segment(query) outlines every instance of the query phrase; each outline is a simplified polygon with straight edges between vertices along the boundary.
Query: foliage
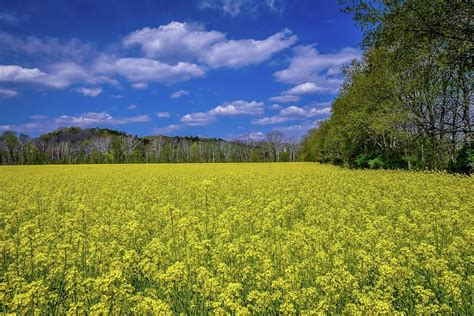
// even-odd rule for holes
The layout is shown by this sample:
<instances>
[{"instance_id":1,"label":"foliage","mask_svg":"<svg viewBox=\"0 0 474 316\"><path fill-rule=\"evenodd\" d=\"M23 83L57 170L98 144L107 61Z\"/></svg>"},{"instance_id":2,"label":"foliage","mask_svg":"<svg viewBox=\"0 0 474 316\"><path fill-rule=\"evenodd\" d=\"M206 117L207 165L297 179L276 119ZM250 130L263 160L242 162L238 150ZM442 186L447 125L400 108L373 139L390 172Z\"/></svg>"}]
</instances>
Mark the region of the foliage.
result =
<instances>
[{"instance_id":1,"label":"foliage","mask_svg":"<svg viewBox=\"0 0 474 316\"><path fill-rule=\"evenodd\" d=\"M451 172L468 174L468 175L472 173L474 169L474 148L469 148L468 146L464 146L459 152L457 157L456 158L455 162L451 162L448 166L448 170Z\"/></svg>"},{"instance_id":2,"label":"foliage","mask_svg":"<svg viewBox=\"0 0 474 316\"><path fill-rule=\"evenodd\" d=\"M309 132L303 142L302 154L307 160L326 161L344 165L367 167L366 162L357 159L364 157L379 157L385 168L436 169L465 170L453 167L460 164L466 166L460 155L463 148L472 146L474 141L472 137L474 70L474 18L474 2L461 0L443 0L435 1L413 0L342 0L346 12L352 13L355 21L359 24L363 32L363 58L345 69L345 82L333 104L332 116L319 127Z\"/></svg>"},{"instance_id":3,"label":"foliage","mask_svg":"<svg viewBox=\"0 0 474 316\"><path fill-rule=\"evenodd\" d=\"M473 178L437 173L418 173L402 171L352 170L311 163L284 163L280 164L229 164L25 166L0 166L0 246L1 250L0 281L1 294L0 314L248 314L467 314L471 312L473 287L472 264L474 185Z\"/></svg>"},{"instance_id":4,"label":"foliage","mask_svg":"<svg viewBox=\"0 0 474 316\"><path fill-rule=\"evenodd\" d=\"M148 163L215 162L255 162L278 161L298 161L299 144L292 139L287 139L280 131L273 131L267 135L268 141L262 140L258 141L249 138L236 141L227 141L215 138L154 136L140 137L109 129L95 128L82 129L78 127L69 127L48 133L32 139L23 134L18 135L10 131L0 134L0 164L6 165L21 164L52 164L105 163Z\"/></svg>"},{"instance_id":5,"label":"foliage","mask_svg":"<svg viewBox=\"0 0 474 316\"><path fill-rule=\"evenodd\" d=\"M373 159L372 159L367 162L368 166L372 169L383 169L385 165L381 158L377 157Z\"/></svg>"}]
</instances>

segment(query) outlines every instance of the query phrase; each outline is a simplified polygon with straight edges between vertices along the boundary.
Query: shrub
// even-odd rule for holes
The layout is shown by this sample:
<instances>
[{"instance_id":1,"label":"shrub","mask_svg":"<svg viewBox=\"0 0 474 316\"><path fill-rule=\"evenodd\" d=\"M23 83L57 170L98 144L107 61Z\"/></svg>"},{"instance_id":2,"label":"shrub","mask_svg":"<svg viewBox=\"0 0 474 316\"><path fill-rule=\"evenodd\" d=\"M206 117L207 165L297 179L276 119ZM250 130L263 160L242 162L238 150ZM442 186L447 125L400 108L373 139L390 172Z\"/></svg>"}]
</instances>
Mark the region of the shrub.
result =
<instances>
[{"instance_id":1,"label":"shrub","mask_svg":"<svg viewBox=\"0 0 474 316\"><path fill-rule=\"evenodd\" d=\"M384 162L380 157L377 157L368 161L368 166L369 164L370 169L383 169L385 167L385 163Z\"/></svg>"}]
</instances>

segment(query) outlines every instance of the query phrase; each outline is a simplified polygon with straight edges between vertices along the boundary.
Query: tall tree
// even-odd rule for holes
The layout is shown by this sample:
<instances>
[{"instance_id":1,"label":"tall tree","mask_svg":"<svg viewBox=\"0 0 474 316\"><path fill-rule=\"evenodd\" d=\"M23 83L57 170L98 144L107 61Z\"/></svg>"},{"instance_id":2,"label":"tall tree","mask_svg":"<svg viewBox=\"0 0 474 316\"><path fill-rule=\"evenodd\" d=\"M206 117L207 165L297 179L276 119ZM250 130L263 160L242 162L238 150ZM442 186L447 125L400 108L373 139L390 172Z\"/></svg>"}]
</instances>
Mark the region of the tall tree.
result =
<instances>
[{"instance_id":1,"label":"tall tree","mask_svg":"<svg viewBox=\"0 0 474 316\"><path fill-rule=\"evenodd\" d=\"M275 131L270 132L265 135L270 149L272 154L273 159L275 162L279 160L279 156L282 146L285 137L283 133L280 131L275 130Z\"/></svg>"}]
</instances>

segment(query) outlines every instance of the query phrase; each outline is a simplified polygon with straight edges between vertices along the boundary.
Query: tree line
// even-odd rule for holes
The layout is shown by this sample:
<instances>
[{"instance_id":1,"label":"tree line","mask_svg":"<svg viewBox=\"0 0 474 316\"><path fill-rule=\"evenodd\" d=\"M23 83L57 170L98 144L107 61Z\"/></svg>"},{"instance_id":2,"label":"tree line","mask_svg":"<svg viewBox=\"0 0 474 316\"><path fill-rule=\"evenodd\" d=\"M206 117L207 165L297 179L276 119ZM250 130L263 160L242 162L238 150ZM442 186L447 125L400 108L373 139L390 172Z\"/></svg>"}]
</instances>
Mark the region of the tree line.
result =
<instances>
[{"instance_id":1,"label":"tree line","mask_svg":"<svg viewBox=\"0 0 474 316\"><path fill-rule=\"evenodd\" d=\"M0 164L6 165L25 164L68 164L91 163L172 163L213 162L262 162L297 161L300 157L300 150L299 143L292 138L286 138L281 131L273 131L266 134L264 139L258 140L247 138L231 141L213 138L153 136L139 137L122 132L109 129L93 128L82 129L78 127L68 127L33 138L25 134L20 134L10 131L0 134Z\"/></svg>"},{"instance_id":2,"label":"tree line","mask_svg":"<svg viewBox=\"0 0 474 316\"><path fill-rule=\"evenodd\" d=\"M305 160L328 162L352 167L369 168L443 169L471 173L474 165L474 149L472 136L474 68L474 2L467 0L444 0L438 1L416 0L353 0L342 1L346 12L351 13L363 32L363 57L343 69L345 81L333 104L330 118L319 123L318 127L310 131L302 140L302 154Z\"/></svg>"}]
</instances>

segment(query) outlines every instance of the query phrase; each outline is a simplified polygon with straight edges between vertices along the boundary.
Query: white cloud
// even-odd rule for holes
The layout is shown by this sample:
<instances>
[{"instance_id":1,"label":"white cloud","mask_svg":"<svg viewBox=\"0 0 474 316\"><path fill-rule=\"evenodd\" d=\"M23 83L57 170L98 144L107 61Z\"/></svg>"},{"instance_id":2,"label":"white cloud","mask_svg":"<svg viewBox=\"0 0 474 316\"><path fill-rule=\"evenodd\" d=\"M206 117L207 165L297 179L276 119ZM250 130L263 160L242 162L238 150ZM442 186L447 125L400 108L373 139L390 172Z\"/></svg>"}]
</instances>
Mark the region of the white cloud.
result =
<instances>
[{"instance_id":1,"label":"white cloud","mask_svg":"<svg viewBox=\"0 0 474 316\"><path fill-rule=\"evenodd\" d=\"M187 125L194 126L200 126L207 125L215 121L216 117L207 113L202 112L198 112L196 113L192 113L184 115L181 119L181 122Z\"/></svg>"},{"instance_id":2,"label":"white cloud","mask_svg":"<svg viewBox=\"0 0 474 316\"><path fill-rule=\"evenodd\" d=\"M280 115L286 117L302 117L306 116L309 111L310 110L307 110L297 106L291 106L286 108L285 108L280 111Z\"/></svg>"},{"instance_id":3,"label":"white cloud","mask_svg":"<svg viewBox=\"0 0 474 316\"><path fill-rule=\"evenodd\" d=\"M127 108L127 109L132 110L136 109L138 107L136 105L132 104L130 104Z\"/></svg>"},{"instance_id":4,"label":"white cloud","mask_svg":"<svg viewBox=\"0 0 474 316\"><path fill-rule=\"evenodd\" d=\"M259 115L263 113L263 109L264 105L263 102L259 102L253 101L249 102L241 100L237 100L230 102L226 102L206 112L200 112L187 114L182 117L181 122L187 125L196 126L200 126L209 124L215 121L217 117L222 116L228 116L251 115Z\"/></svg>"},{"instance_id":5,"label":"white cloud","mask_svg":"<svg viewBox=\"0 0 474 316\"><path fill-rule=\"evenodd\" d=\"M293 49L294 54L287 69L279 71L274 74L279 81L292 84L302 84L300 83L315 81L314 79L319 79L329 77L340 73L340 68L342 65L350 63L354 58L359 58L361 54L358 49L347 47L336 53L332 54L321 54L311 45L306 46L299 46Z\"/></svg>"},{"instance_id":6,"label":"white cloud","mask_svg":"<svg viewBox=\"0 0 474 316\"><path fill-rule=\"evenodd\" d=\"M285 92L286 94L291 95L303 95L308 94L323 93L328 91L328 88L324 88L319 86L312 82L305 82L290 89Z\"/></svg>"},{"instance_id":7,"label":"white cloud","mask_svg":"<svg viewBox=\"0 0 474 316\"><path fill-rule=\"evenodd\" d=\"M48 73L44 72L37 68L26 68L16 65L0 65L0 81L19 84L24 84L62 89L67 87L74 83L86 83L90 84L107 83L115 84L116 82L112 79L101 76L95 76L91 74L84 68L74 63L65 62L54 64L48 67L49 71Z\"/></svg>"},{"instance_id":8,"label":"white cloud","mask_svg":"<svg viewBox=\"0 0 474 316\"><path fill-rule=\"evenodd\" d=\"M35 123L26 123L28 124L14 125L0 125L0 131L8 131L23 132L27 132L35 130L39 124Z\"/></svg>"},{"instance_id":9,"label":"white cloud","mask_svg":"<svg viewBox=\"0 0 474 316\"><path fill-rule=\"evenodd\" d=\"M282 106L278 104L272 104L269 108L273 110L281 110L282 108Z\"/></svg>"},{"instance_id":10,"label":"white cloud","mask_svg":"<svg viewBox=\"0 0 474 316\"><path fill-rule=\"evenodd\" d=\"M171 83L179 81L184 81L194 77L200 77L204 75L204 70L196 64L192 64L185 62L179 62L175 65L171 65L147 58L121 58L113 60L102 59L97 64L97 71L109 74L118 74L124 76L131 81L138 82L147 82L152 81L166 83Z\"/></svg>"},{"instance_id":11,"label":"white cloud","mask_svg":"<svg viewBox=\"0 0 474 316\"><path fill-rule=\"evenodd\" d=\"M259 125L268 125L282 123L287 121L291 119L284 117L278 116L266 117L265 117L258 119L252 121L252 124Z\"/></svg>"},{"instance_id":12,"label":"white cloud","mask_svg":"<svg viewBox=\"0 0 474 316\"><path fill-rule=\"evenodd\" d=\"M212 68L223 67L237 68L242 66L260 63L268 59L274 54L291 46L296 42L297 38L290 30L284 30L263 40L246 39L236 40L227 40L225 34L217 31L206 31L202 25L191 23L172 22L166 25L162 25L157 28L146 28L133 32L123 39L124 47L132 47L138 44L148 58L155 58L165 61L171 62L184 61L207 65Z\"/></svg>"},{"instance_id":13,"label":"white cloud","mask_svg":"<svg viewBox=\"0 0 474 316\"><path fill-rule=\"evenodd\" d=\"M182 23L174 21L166 25L162 25L157 28L152 28L146 27L131 33L123 39L123 45L128 48L138 44L148 58L157 58L161 60L170 60L174 61L183 60L195 60L209 48L214 43L225 40L225 34L217 31L205 31L204 26L194 23Z\"/></svg>"},{"instance_id":14,"label":"white cloud","mask_svg":"<svg viewBox=\"0 0 474 316\"><path fill-rule=\"evenodd\" d=\"M21 84L29 84L45 86L56 88L63 88L69 85L68 81L60 76L51 76L37 68L26 68L16 65L0 65L0 82L5 82Z\"/></svg>"},{"instance_id":15,"label":"white cloud","mask_svg":"<svg viewBox=\"0 0 474 316\"><path fill-rule=\"evenodd\" d=\"M269 59L272 55L291 46L296 42L297 38L290 30L285 30L271 36L266 39L262 40L247 39L243 40L232 40L219 42L211 46L200 59L202 61L213 68L220 67L238 68L246 65L257 64Z\"/></svg>"},{"instance_id":16,"label":"white cloud","mask_svg":"<svg viewBox=\"0 0 474 316\"><path fill-rule=\"evenodd\" d=\"M22 37L2 32L4 33L0 33L0 50L5 54L9 54L9 57L14 59L19 56L23 56L34 57L36 61L47 62L66 61L81 62L91 58L98 53L91 44L83 42L76 38L65 41L51 37L41 38L34 36Z\"/></svg>"},{"instance_id":17,"label":"white cloud","mask_svg":"<svg viewBox=\"0 0 474 316\"><path fill-rule=\"evenodd\" d=\"M139 82L137 83L135 83L131 84L131 87L135 89L142 90L146 89L148 88L148 84L147 83Z\"/></svg>"},{"instance_id":18,"label":"white cloud","mask_svg":"<svg viewBox=\"0 0 474 316\"><path fill-rule=\"evenodd\" d=\"M0 81L19 82L26 82L30 81L35 80L41 77L46 76L46 74L37 68L24 68L20 66L16 65L0 65Z\"/></svg>"},{"instance_id":19,"label":"white cloud","mask_svg":"<svg viewBox=\"0 0 474 316\"><path fill-rule=\"evenodd\" d=\"M0 88L0 96L5 97L14 97L18 95L18 94L15 90Z\"/></svg>"},{"instance_id":20,"label":"white cloud","mask_svg":"<svg viewBox=\"0 0 474 316\"><path fill-rule=\"evenodd\" d=\"M275 0L262 0L258 1L252 0L203 0L201 3L201 9L216 9L221 11L225 14L234 17L241 14L247 14L254 15L260 10L264 10L272 12L281 12L283 9L283 1Z\"/></svg>"},{"instance_id":21,"label":"white cloud","mask_svg":"<svg viewBox=\"0 0 474 316\"><path fill-rule=\"evenodd\" d=\"M206 113L217 116L225 116L246 115L259 115L263 113L263 102L259 102L253 101L249 102L241 100L235 100L237 101L227 102L218 106L211 110Z\"/></svg>"},{"instance_id":22,"label":"white cloud","mask_svg":"<svg viewBox=\"0 0 474 316\"><path fill-rule=\"evenodd\" d=\"M102 88L92 88L82 87L75 90L78 91L76 92L83 94L84 96L95 97L102 93Z\"/></svg>"},{"instance_id":23,"label":"white cloud","mask_svg":"<svg viewBox=\"0 0 474 316\"><path fill-rule=\"evenodd\" d=\"M189 91L185 90L179 90L175 92L170 95L171 98L179 98L183 96L189 95L190 93Z\"/></svg>"},{"instance_id":24,"label":"white cloud","mask_svg":"<svg viewBox=\"0 0 474 316\"><path fill-rule=\"evenodd\" d=\"M301 136L311 129L317 127L321 120L316 120L312 121L306 121L300 124L290 126L278 127L278 130L282 132L287 136Z\"/></svg>"},{"instance_id":25,"label":"white cloud","mask_svg":"<svg viewBox=\"0 0 474 316\"><path fill-rule=\"evenodd\" d=\"M170 117L170 113L168 112L157 112L156 115L158 118L168 118Z\"/></svg>"},{"instance_id":26,"label":"white cloud","mask_svg":"<svg viewBox=\"0 0 474 316\"><path fill-rule=\"evenodd\" d=\"M330 115L331 107L326 105L328 104L326 103L304 107L292 106L281 109L278 114L273 116L260 118L252 121L252 124L261 125L269 125L287 122L287 121L296 120L306 119L318 116L325 116Z\"/></svg>"},{"instance_id":27,"label":"white cloud","mask_svg":"<svg viewBox=\"0 0 474 316\"><path fill-rule=\"evenodd\" d=\"M171 124L169 125L164 127L158 128L153 129L153 134L166 134L171 133L177 131L181 129L181 126L176 124Z\"/></svg>"},{"instance_id":28,"label":"white cloud","mask_svg":"<svg viewBox=\"0 0 474 316\"><path fill-rule=\"evenodd\" d=\"M295 95L279 95L281 96L276 96L269 98L270 101L277 102L287 103L290 102L296 102L300 101L300 97Z\"/></svg>"},{"instance_id":29,"label":"white cloud","mask_svg":"<svg viewBox=\"0 0 474 316\"><path fill-rule=\"evenodd\" d=\"M264 133L262 132L252 132L250 133L246 133L237 135L237 137L232 137L232 135L230 135L229 139L233 139L245 141L262 141L266 139L266 137Z\"/></svg>"},{"instance_id":30,"label":"white cloud","mask_svg":"<svg viewBox=\"0 0 474 316\"><path fill-rule=\"evenodd\" d=\"M6 82L15 85L26 85L45 88L63 89L72 85L97 86L103 84L119 86L119 82L115 78L119 76L126 77L134 89L145 89L150 82L170 84L204 76L209 69L222 67L235 68L263 62L269 59L275 54L293 45L298 38L289 30L283 30L264 39L227 39L226 34L215 30L207 31L201 24L173 22L154 28L145 28L131 33L122 40L125 48L139 45L146 57L124 57L122 53L117 55L99 54L94 46L74 38L68 41L49 37L41 38L32 36L28 37L20 37L6 33L0 33L0 49L3 59L11 61L11 65L0 65L0 82ZM26 59L34 61L39 67L22 66L18 62ZM185 95L184 90L174 96Z\"/></svg>"},{"instance_id":31,"label":"white cloud","mask_svg":"<svg viewBox=\"0 0 474 316\"><path fill-rule=\"evenodd\" d=\"M85 127L96 126L107 126L124 125L132 123L139 123L152 121L148 115L142 115L126 117L115 117L105 112L89 112L87 113L83 113L77 116L63 115L55 118L49 119L45 116L36 116L31 118L33 121L24 124L14 125L6 125L0 126L0 130L10 130L20 132L48 132L62 127L73 126Z\"/></svg>"},{"instance_id":32,"label":"white cloud","mask_svg":"<svg viewBox=\"0 0 474 316\"><path fill-rule=\"evenodd\" d=\"M0 81L8 81L16 84L31 85L52 88L63 89L73 84L100 84L105 83L115 85L119 84L116 80L107 77L102 74L98 73L92 68L86 65L85 61L94 60L98 54L92 45L84 43L75 38L65 41L50 37L40 38L32 36L23 38L6 33L0 33L0 54L5 60L9 60L12 64L8 65L0 65ZM25 60L26 59L31 60L42 66L29 68L13 64L16 62Z\"/></svg>"},{"instance_id":33,"label":"white cloud","mask_svg":"<svg viewBox=\"0 0 474 316\"><path fill-rule=\"evenodd\" d=\"M286 94L328 93L336 93L343 81L342 74L340 68L344 65L349 64L353 59L360 58L361 54L358 49L347 47L335 53L321 54L314 48L314 45L308 45L306 46L299 46L293 49L293 56L287 69L275 72L274 75L277 80L284 83L293 84L298 85L290 90L283 93Z\"/></svg>"},{"instance_id":34,"label":"white cloud","mask_svg":"<svg viewBox=\"0 0 474 316\"><path fill-rule=\"evenodd\" d=\"M117 118L112 117L111 115L105 112L87 112L89 113L84 113L78 116L61 116L55 119L55 122L60 126L78 126L105 125L122 125L132 123L147 122L152 120L148 115L143 115L127 117Z\"/></svg>"}]
</instances>

